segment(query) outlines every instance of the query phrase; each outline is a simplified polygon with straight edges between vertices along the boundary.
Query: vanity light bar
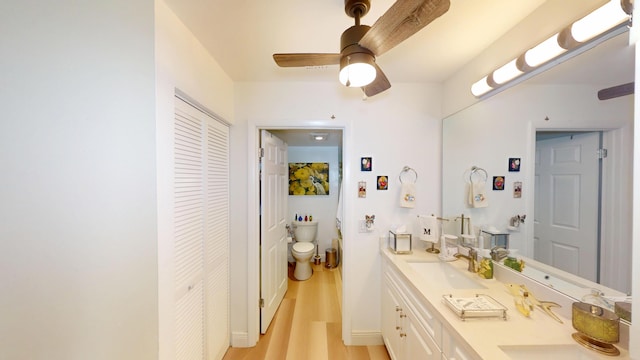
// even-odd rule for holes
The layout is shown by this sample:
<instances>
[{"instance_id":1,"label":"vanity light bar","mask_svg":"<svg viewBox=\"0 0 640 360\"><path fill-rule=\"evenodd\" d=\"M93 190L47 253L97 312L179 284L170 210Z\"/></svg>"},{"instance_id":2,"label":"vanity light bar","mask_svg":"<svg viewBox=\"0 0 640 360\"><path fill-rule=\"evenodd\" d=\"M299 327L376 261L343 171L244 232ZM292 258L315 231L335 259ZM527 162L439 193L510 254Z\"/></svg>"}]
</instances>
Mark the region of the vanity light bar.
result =
<instances>
[{"instance_id":1,"label":"vanity light bar","mask_svg":"<svg viewBox=\"0 0 640 360\"><path fill-rule=\"evenodd\" d=\"M526 51L524 55L524 59L527 65L532 67L536 67L562 54L568 50L559 45L559 34L554 34L553 36L536 46Z\"/></svg>"},{"instance_id":2,"label":"vanity light bar","mask_svg":"<svg viewBox=\"0 0 640 360\"><path fill-rule=\"evenodd\" d=\"M474 96L479 98L501 88L507 88L503 85L509 84L513 85L550 68L559 62L554 60L560 60L564 61L594 46L607 39L627 30L631 23L632 6L630 0L611 0L606 4L568 26L558 33L530 49L511 61L495 70L471 86L471 91Z\"/></svg>"}]
</instances>

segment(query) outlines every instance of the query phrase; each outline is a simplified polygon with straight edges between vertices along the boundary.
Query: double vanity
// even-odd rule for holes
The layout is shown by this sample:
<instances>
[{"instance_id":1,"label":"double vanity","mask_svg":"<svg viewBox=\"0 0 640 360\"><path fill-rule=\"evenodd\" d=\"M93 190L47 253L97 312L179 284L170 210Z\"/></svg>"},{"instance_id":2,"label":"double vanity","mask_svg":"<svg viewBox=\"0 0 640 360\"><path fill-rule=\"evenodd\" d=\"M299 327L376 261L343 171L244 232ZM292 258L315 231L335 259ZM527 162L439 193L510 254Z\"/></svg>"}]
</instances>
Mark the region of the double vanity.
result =
<instances>
[{"instance_id":1,"label":"double vanity","mask_svg":"<svg viewBox=\"0 0 640 360\"><path fill-rule=\"evenodd\" d=\"M444 263L434 254L422 251L415 251L411 254L394 254L390 249L382 248L382 331L384 342L391 357L396 360L407 359L543 359L628 359L628 331L624 325L620 326L620 342L614 345L620 350L620 355L615 357L603 355L579 345L571 336L577 331L572 326L571 305L575 300L543 286L507 268L494 265L494 279L483 279L475 273L469 272L466 258ZM554 308L554 312L563 323L558 322L537 306L527 318L516 309L514 298L506 287L507 283L524 284L540 300L549 300L560 304L562 308ZM453 308L446 298L474 299L478 296L492 300L505 310L503 317L501 311L490 311L491 316L463 316Z\"/></svg>"}]
</instances>

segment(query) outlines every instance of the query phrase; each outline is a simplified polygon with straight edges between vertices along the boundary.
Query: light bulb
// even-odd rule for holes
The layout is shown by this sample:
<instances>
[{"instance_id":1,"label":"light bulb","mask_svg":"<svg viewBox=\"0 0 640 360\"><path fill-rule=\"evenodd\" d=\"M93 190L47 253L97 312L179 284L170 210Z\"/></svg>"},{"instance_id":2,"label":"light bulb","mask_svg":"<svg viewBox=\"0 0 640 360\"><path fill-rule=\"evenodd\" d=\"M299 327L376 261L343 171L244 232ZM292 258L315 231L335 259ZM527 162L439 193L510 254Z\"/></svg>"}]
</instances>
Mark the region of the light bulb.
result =
<instances>
[{"instance_id":1,"label":"light bulb","mask_svg":"<svg viewBox=\"0 0 640 360\"><path fill-rule=\"evenodd\" d=\"M488 85L487 80L487 76L485 76L485 77L475 83L471 86L471 91L474 96L478 97L486 93L491 90L492 90L492 87Z\"/></svg>"},{"instance_id":2,"label":"light bulb","mask_svg":"<svg viewBox=\"0 0 640 360\"><path fill-rule=\"evenodd\" d=\"M342 84L351 87L361 87L365 86L369 84L375 80L376 76L376 69L371 65L367 63L352 63L342 68L339 74L339 79Z\"/></svg>"}]
</instances>

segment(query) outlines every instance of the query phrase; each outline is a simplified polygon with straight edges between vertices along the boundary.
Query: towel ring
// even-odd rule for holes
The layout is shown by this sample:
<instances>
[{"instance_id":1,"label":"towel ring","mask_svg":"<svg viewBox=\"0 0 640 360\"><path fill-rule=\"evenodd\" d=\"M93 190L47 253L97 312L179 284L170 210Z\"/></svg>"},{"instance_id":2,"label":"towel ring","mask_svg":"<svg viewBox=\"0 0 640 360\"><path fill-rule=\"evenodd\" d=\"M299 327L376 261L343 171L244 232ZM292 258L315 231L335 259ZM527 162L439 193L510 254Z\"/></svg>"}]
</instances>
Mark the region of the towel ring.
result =
<instances>
[{"instance_id":1,"label":"towel ring","mask_svg":"<svg viewBox=\"0 0 640 360\"><path fill-rule=\"evenodd\" d=\"M413 172L415 178L413 181L414 184L417 181L418 175L416 171L412 168L408 166L404 166L401 173L400 172L399 179L400 183L403 183L403 179L402 178L403 174L410 172Z\"/></svg>"},{"instance_id":2,"label":"towel ring","mask_svg":"<svg viewBox=\"0 0 640 360\"><path fill-rule=\"evenodd\" d=\"M488 179L488 173L482 168L476 166L472 166L470 173L469 178L470 183L473 183L473 175L476 174L483 175L484 177L483 181L484 179L485 183Z\"/></svg>"}]
</instances>

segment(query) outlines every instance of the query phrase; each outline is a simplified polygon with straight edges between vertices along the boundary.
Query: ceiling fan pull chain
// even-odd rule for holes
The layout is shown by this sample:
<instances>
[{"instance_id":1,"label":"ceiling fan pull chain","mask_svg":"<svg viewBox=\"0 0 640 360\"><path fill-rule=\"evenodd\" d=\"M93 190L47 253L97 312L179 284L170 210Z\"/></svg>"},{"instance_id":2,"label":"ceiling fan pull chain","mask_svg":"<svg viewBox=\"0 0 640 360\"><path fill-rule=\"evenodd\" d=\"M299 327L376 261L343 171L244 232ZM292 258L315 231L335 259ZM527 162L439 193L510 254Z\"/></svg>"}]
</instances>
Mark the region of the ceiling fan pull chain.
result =
<instances>
[{"instance_id":1,"label":"ceiling fan pull chain","mask_svg":"<svg viewBox=\"0 0 640 360\"><path fill-rule=\"evenodd\" d=\"M349 56L347 56L347 79L345 85L348 87L350 87L351 84L350 79L350 69L349 64L350 66L350 61L351 57Z\"/></svg>"}]
</instances>

